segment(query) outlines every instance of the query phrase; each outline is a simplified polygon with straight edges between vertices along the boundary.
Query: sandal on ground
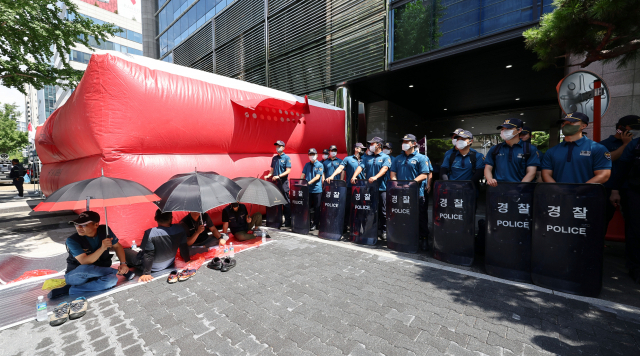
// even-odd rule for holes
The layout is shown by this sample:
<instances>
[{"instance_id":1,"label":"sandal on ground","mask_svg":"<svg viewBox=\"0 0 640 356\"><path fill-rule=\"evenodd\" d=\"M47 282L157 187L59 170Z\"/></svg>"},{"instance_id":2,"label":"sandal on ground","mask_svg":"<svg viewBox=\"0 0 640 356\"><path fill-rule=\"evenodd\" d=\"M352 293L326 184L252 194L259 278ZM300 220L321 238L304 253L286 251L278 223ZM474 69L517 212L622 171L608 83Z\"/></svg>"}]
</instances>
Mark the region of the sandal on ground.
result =
<instances>
[{"instance_id":1,"label":"sandal on ground","mask_svg":"<svg viewBox=\"0 0 640 356\"><path fill-rule=\"evenodd\" d=\"M196 274L197 270L195 269L184 269L186 270L182 270L178 275L178 279L180 282L185 281L192 277Z\"/></svg>"},{"instance_id":2,"label":"sandal on ground","mask_svg":"<svg viewBox=\"0 0 640 356\"><path fill-rule=\"evenodd\" d=\"M216 270L220 270L222 266L222 261L219 257L215 257L207 266L208 268Z\"/></svg>"},{"instance_id":3,"label":"sandal on ground","mask_svg":"<svg viewBox=\"0 0 640 356\"><path fill-rule=\"evenodd\" d=\"M221 272L226 272L228 271L236 265L236 260L231 258L226 257L222 262Z\"/></svg>"},{"instance_id":4,"label":"sandal on ground","mask_svg":"<svg viewBox=\"0 0 640 356\"><path fill-rule=\"evenodd\" d=\"M85 297L79 297L70 303L69 319L73 320L81 317L85 315L87 311L88 307L88 303Z\"/></svg>"},{"instance_id":5,"label":"sandal on ground","mask_svg":"<svg viewBox=\"0 0 640 356\"><path fill-rule=\"evenodd\" d=\"M69 318L69 305L67 302L63 302L55 307L53 312L51 316L50 315L50 320L49 324L52 326L58 326L64 324Z\"/></svg>"},{"instance_id":6,"label":"sandal on ground","mask_svg":"<svg viewBox=\"0 0 640 356\"><path fill-rule=\"evenodd\" d=\"M174 271L171 271L167 279L167 283L172 284L178 282L178 271L176 270L172 270Z\"/></svg>"}]
</instances>

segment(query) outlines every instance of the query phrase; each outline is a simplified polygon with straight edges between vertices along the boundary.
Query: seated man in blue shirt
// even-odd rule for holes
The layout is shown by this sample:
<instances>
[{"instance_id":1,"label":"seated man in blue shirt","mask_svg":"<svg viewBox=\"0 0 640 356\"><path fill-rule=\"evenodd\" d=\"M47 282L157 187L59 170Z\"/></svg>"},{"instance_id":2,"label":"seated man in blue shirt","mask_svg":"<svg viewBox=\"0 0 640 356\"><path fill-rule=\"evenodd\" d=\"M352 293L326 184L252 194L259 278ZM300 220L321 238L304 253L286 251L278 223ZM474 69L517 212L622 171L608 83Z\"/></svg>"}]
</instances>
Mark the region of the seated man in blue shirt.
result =
<instances>
[{"instance_id":1,"label":"seated man in blue shirt","mask_svg":"<svg viewBox=\"0 0 640 356\"><path fill-rule=\"evenodd\" d=\"M322 163L318 162L317 157L317 152L315 148L311 148L308 152L308 156L310 161L305 164L301 175L301 179L306 179L308 183L309 195L309 208L314 210L310 230L312 231L317 229L320 221L320 210L322 187L323 175L324 167Z\"/></svg>"},{"instance_id":2,"label":"seated man in blue shirt","mask_svg":"<svg viewBox=\"0 0 640 356\"><path fill-rule=\"evenodd\" d=\"M584 137L582 131L589 125L589 116L579 112L575 112L566 115L564 119L559 120L562 132L565 136L564 141L551 148L545 153L542 163L542 178L544 182L573 183L606 183L610 177L612 164L611 159L611 153L602 145Z\"/></svg>"},{"instance_id":3,"label":"seated man in blue shirt","mask_svg":"<svg viewBox=\"0 0 640 356\"><path fill-rule=\"evenodd\" d=\"M51 299L62 295L69 294L73 295L110 289L116 285L118 280L117 274L123 275L128 279L133 278L133 273L129 271L126 261L124 250L111 230L107 238L105 225L100 225L100 215L92 211L84 211L77 219L73 220L77 232L65 240L68 252L67 267L65 276L66 286L52 290ZM111 268L112 260L109 251L110 247L114 250L120 262L118 270Z\"/></svg>"},{"instance_id":4,"label":"seated man in blue shirt","mask_svg":"<svg viewBox=\"0 0 640 356\"><path fill-rule=\"evenodd\" d=\"M493 187L497 186L499 182L532 182L536 176L537 168L540 164L538 156L537 149L529 143L520 138L520 134L523 130L522 121L518 119L507 119L502 125L496 128L501 130L501 137L504 142L492 147L486 156L484 173L487 180L487 184Z\"/></svg>"},{"instance_id":5,"label":"seated man in blue shirt","mask_svg":"<svg viewBox=\"0 0 640 356\"><path fill-rule=\"evenodd\" d=\"M237 241L244 241L256 238L255 234L253 234L253 229L262 226L262 213L257 212L252 215L250 215L245 205L238 202L234 203L231 203L222 210L222 219L223 225L222 232L226 234L228 228Z\"/></svg>"}]
</instances>

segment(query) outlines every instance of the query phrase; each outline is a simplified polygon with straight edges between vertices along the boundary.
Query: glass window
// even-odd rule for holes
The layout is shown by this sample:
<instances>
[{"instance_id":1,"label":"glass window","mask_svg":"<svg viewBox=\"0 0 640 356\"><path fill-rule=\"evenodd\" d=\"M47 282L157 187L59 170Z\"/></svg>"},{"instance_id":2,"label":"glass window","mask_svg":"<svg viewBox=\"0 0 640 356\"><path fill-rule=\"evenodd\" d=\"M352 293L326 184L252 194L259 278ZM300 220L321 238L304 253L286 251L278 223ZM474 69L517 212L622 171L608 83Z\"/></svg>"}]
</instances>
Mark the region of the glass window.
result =
<instances>
[{"instance_id":1,"label":"glass window","mask_svg":"<svg viewBox=\"0 0 640 356\"><path fill-rule=\"evenodd\" d=\"M168 33L164 33L160 38L160 48L164 50L167 47L168 43L167 39L168 37Z\"/></svg>"},{"instance_id":2,"label":"glass window","mask_svg":"<svg viewBox=\"0 0 640 356\"><path fill-rule=\"evenodd\" d=\"M226 0L215 0L217 1L216 8L216 13L218 13L223 9L226 7Z\"/></svg>"},{"instance_id":3,"label":"glass window","mask_svg":"<svg viewBox=\"0 0 640 356\"><path fill-rule=\"evenodd\" d=\"M180 20L180 34L184 33L188 28L188 20L187 16L183 16Z\"/></svg>"},{"instance_id":4,"label":"glass window","mask_svg":"<svg viewBox=\"0 0 640 356\"><path fill-rule=\"evenodd\" d=\"M200 28L206 21L206 19L204 16L202 17L198 20L196 24L196 28Z\"/></svg>"},{"instance_id":5,"label":"glass window","mask_svg":"<svg viewBox=\"0 0 640 356\"><path fill-rule=\"evenodd\" d=\"M187 36L191 35L196 29L196 24L191 25L187 32Z\"/></svg>"},{"instance_id":6,"label":"glass window","mask_svg":"<svg viewBox=\"0 0 640 356\"><path fill-rule=\"evenodd\" d=\"M192 7L187 14L188 18L188 25L189 27L193 26L197 22L197 18L196 7Z\"/></svg>"},{"instance_id":7,"label":"glass window","mask_svg":"<svg viewBox=\"0 0 640 356\"><path fill-rule=\"evenodd\" d=\"M159 30L159 32L161 32L166 28L167 24L166 19L166 14L167 10L166 8L162 10L158 16Z\"/></svg>"},{"instance_id":8,"label":"glass window","mask_svg":"<svg viewBox=\"0 0 640 356\"><path fill-rule=\"evenodd\" d=\"M120 52L121 50L121 45L116 43L113 43L113 50Z\"/></svg>"},{"instance_id":9,"label":"glass window","mask_svg":"<svg viewBox=\"0 0 640 356\"><path fill-rule=\"evenodd\" d=\"M200 0L195 6L197 10L196 11L197 13L196 18L199 19L205 16L206 12L206 1L204 0Z\"/></svg>"},{"instance_id":10,"label":"glass window","mask_svg":"<svg viewBox=\"0 0 640 356\"><path fill-rule=\"evenodd\" d=\"M200 0L206 2L206 12L208 12L212 10L215 6L215 0Z\"/></svg>"},{"instance_id":11,"label":"glass window","mask_svg":"<svg viewBox=\"0 0 640 356\"><path fill-rule=\"evenodd\" d=\"M209 10L206 15L206 21L207 21L212 18L215 14L215 8L214 8L210 10Z\"/></svg>"},{"instance_id":12,"label":"glass window","mask_svg":"<svg viewBox=\"0 0 640 356\"><path fill-rule=\"evenodd\" d=\"M142 34L136 32L130 31L133 32L133 41L138 43L142 44Z\"/></svg>"}]
</instances>

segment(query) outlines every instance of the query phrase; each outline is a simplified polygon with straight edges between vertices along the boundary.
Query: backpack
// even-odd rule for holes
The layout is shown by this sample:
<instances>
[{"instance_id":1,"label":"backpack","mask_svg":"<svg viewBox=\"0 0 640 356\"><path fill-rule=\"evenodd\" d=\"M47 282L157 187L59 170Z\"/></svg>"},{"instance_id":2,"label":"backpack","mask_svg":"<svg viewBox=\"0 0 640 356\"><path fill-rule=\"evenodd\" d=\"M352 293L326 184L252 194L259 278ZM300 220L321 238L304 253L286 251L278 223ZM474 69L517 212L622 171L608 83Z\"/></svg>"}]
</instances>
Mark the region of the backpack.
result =
<instances>
[{"instance_id":1,"label":"backpack","mask_svg":"<svg viewBox=\"0 0 640 356\"><path fill-rule=\"evenodd\" d=\"M477 164L476 152L470 150L469 153L472 169L472 174L475 174L476 170L476 162ZM449 163L449 170L452 170L453 164L455 160L455 149L450 156Z\"/></svg>"},{"instance_id":2,"label":"backpack","mask_svg":"<svg viewBox=\"0 0 640 356\"><path fill-rule=\"evenodd\" d=\"M525 165L526 167L526 162L527 162L531 155L531 143L526 141L523 141L523 153ZM497 145L496 145L494 150L492 152L492 157L494 165L493 166L493 172L495 172L497 166L497 162L496 158L499 152L503 146L504 146L505 142L502 142Z\"/></svg>"}]
</instances>

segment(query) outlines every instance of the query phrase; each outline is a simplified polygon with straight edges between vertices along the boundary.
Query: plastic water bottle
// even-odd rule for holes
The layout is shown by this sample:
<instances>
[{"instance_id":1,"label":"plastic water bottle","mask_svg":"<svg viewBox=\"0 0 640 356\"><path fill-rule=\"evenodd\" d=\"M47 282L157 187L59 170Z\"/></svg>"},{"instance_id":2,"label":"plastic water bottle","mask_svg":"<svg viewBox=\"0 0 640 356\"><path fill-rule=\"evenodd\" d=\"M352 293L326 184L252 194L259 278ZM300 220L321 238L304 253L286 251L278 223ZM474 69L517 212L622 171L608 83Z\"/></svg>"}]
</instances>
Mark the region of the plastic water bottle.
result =
<instances>
[{"instance_id":1,"label":"plastic water bottle","mask_svg":"<svg viewBox=\"0 0 640 356\"><path fill-rule=\"evenodd\" d=\"M230 257L233 258L234 258L235 254L234 256L234 249L232 241L230 244Z\"/></svg>"},{"instance_id":2,"label":"plastic water bottle","mask_svg":"<svg viewBox=\"0 0 640 356\"><path fill-rule=\"evenodd\" d=\"M38 299L36 307L37 307L37 311L36 320L39 321L44 321L48 320L47 304L45 300L44 302L43 296L39 296Z\"/></svg>"},{"instance_id":3,"label":"plastic water bottle","mask_svg":"<svg viewBox=\"0 0 640 356\"><path fill-rule=\"evenodd\" d=\"M261 230L262 240L262 244L266 243L266 235L267 235L265 231Z\"/></svg>"},{"instance_id":4,"label":"plastic water bottle","mask_svg":"<svg viewBox=\"0 0 640 356\"><path fill-rule=\"evenodd\" d=\"M137 249L137 246L135 240L133 240L131 245L131 249L133 250Z\"/></svg>"},{"instance_id":5,"label":"plastic water bottle","mask_svg":"<svg viewBox=\"0 0 640 356\"><path fill-rule=\"evenodd\" d=\"M224 250L224 256L225 256L229 253L229 249L227 245L225 245Z\"/></svg>"}]
</instances>

